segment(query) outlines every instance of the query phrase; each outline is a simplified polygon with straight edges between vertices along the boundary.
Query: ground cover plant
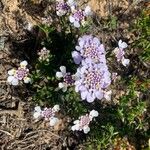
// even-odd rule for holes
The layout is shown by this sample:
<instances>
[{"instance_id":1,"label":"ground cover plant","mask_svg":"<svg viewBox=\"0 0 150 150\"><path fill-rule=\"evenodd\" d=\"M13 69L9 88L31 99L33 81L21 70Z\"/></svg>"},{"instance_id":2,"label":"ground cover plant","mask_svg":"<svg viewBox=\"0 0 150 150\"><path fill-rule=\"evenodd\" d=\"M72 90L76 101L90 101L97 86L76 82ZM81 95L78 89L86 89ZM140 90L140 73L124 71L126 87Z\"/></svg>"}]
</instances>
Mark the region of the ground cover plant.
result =
<instances>
[{"instance_id":1,"label":"ground cover plant","mask_svg":"<svg viewBox=\"0 0 150 150\"><path fill-rule=\"evenodd\" d=\"M90 6L86 3L70 0L57 0L46 2L52 7L36 26L28 22L25 29L30 38L29 43L31 51L21 50L21 59L15 64L13 62L7 71L7 76L4 81L12 90L15 97L16 90L19 97L24 100L21 104L21 100L15 101L15 107L5 112L11 115L15 115L19 117L18 124L14 124L15 120L9 120L8 124L13 124L11 129L6 127L4 122L5 118L2 110L0 113L4 119L1 125L5 130L0 130L1 134L0 137L3 138L5 134L10 137L0 143L2 149L79 149L88 150L92 149L101 150L106 149L125 150L130 149L137 150L150 148L149 137L150 136L149 129L149 101L150 77L149 67L150 61L149 57L150 47L149 37L150 29L149 27L150 19L148 7L144 9L140 9L140 16L134 18L127 30L132 35L128 38L118 29L122 22L119 15L109 17L105 19L98 18ZM25 125L23 133L21 130L15 132L15 142L12 142L14 137L11 130L19 124L23 120ZM20 45L16 46L17 42L13 41L13 46L20 49ZM106 39L102 38L104 31L108 34ZM31 1L27 1L23 6L29 4L35 4ZM114 35L121 32L119 37ZM4 49L2 40L1 48ZM25 115L27 119L21 119ZM18 111L13 110L17 107ZM8 142L8 145L4 144Z\"/></svg>"}]
</instances>

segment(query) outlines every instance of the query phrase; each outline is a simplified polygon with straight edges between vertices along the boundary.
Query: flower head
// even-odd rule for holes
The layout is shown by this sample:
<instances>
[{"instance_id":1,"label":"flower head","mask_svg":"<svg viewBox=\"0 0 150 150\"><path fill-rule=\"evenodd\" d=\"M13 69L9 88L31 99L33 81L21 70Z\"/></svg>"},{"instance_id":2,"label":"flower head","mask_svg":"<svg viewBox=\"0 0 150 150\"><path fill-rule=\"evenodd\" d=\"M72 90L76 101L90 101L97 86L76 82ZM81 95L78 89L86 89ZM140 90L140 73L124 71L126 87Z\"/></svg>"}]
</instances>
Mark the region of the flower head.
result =
<instances>
[{"instance_id":1,"label":"flower head","mask_svg":"<svg viewBox=\"0 0 150 150\"><path fill-rule=\"evenodd\" d=\"M49 59L50 51L48 50L44 47L38 52L39 57L39 61L42 61L40 62L44 61L49 62Z\"/></svg>"},{"instance_id":2,"label":"flower head","mask_svg":"<svg viewBox=\"0 0 150 150\"><path fill-rule=\"evenodd\" d=\"M58 86L59 86L59 88L63 90L64 93L66 91L68 86L72 86L74 83L75 81L74 78L73 74L72 76L70 72L66 72L66 67L65 66L61 66L60 68L60 72L56 72L56 77L59 78L63 78L63 82L60 82Z\"/></svg>"},{"instance_id":3,"label":"flower head","mask_svg":"<svg viewBox=\"0 0 150 150\"><path fill-rule=\"evenodd\" d=\"M69 5L65 2L63 1L65 0L57 0L56 3L56 13L58 16L62 16L66 14L67 13L69 9Z\"/></svg>"},{"instance_id":4,"label":"flower head","mask_svg":"<svg viewBox=\"0 0 150 150\"><path fill-rule=\"evenodd\" d=\"M111 82L110 75L111 75L109 71L108 70L107 66L102 64L92 64L90 65L85 65L78 68L77 73L79 77L79 79L75 81L75 90L76 92L80 92L82 100L87 100L87 102L93 102L96 98L98 99L102 99L104 97L103 92L110 84Z\"/></svg>"},{"instance_id":5,"label":"flower head","mask_svg":"<svg viewBox=\"0 0 150 150\"><path fill-rule=\"evenodd\" d=\"M19 64L21 65L17 68L19 69L12 69L8 71L8 75L9 75L7 79L7 82L12 85L16 85L15 86L19 84L19 81L23 81L24 83L28 83L32 80L28 77L29 73L29 69L26 67L28 63L26 62L28 61L23 61Z\"/></svg>"},{"instance_id":6,"label":"flower head","mask_svg":"<svg viewBox=\"0 0 150 150\"><path fill-rule=\"evenodd\" d=\"M84 10L80 9L78 9L75 7L74 7L70 10L72 10L72 13L69 17L70 22L73 23L74 27L79 28L81 25L84 26L87 18L91 13L91 10L89 6L87 6Z\"/></svg>"},{"instance_id":7,"label":"flower head","mask_svg":"<svg viewBox=\"0 0 150 150\"><path fill-rule=\"evenodd\" d=\"M88 114L84 115L80 117L79 116L79 120L75 120L74 123L74 124L71 129L72 129L72 131L78 130L76 131L82 131L82 129L84 133L87 134L90 130L89 125L93 118L98 116L98 112L94 110L93 110Z\"/></svg>"},{"instance_id":8,"label":"flower head","mask_svg":"<svg viewBox=\"0 0 150 150\"><path fill-rule=\"evenodd\" d=\"M51 127L52 126L53 126L57 124L59 120L56 116L56 113L60 110L59 105L56 105L52 108L48 108L46 107L42 110L40 106L37 106L35 107L33 116L35 119L42 118L43 118L47 121L49 121Z\"/></svg>"},{"instance_id":9,"label":"flower head","mask_svg":"<svg viewBox=\"0 0 150 150\"><path fill-rule=\"evenodd\" d=\"M122 66L126 66L129 65L130 61L129 59L125 59L124 55L125 55L124 49L127 48L128 44L127 46L127 43L121 41L123 40L119 40L118 45L118 47L114 49L114 52L118 62L120 62L124 65Z\"/></svg>"},{"instance_id":10,"label":"flower head","mask_svg":"<svg viewBox=\"0 0 150 150\"><path fill-rule=\"evenodd\" d=\"M104 63L105 65L106 61L105 54L105 50L103 44L101 44L98 38L94 37L91 35L86 35L82 36L82 37L78 39L78 46L76 46L76 51L74 51L72 52L72 56L76 64L79 64L82 60L83 59L87 59L92 62L95 63Z\"/></svg>"}]
</instances>

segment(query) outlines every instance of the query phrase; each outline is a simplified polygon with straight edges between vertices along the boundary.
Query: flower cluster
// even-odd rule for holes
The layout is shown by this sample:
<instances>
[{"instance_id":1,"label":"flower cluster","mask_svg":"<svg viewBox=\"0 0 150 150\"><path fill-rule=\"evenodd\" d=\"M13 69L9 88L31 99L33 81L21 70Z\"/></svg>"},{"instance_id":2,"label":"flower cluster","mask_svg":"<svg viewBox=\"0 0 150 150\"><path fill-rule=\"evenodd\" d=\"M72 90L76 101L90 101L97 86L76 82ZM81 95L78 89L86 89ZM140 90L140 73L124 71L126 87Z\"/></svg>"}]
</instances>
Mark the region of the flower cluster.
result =
<instances>
[{"instance_id":1,"label":"flower cluster","mask_svg":"<svg viewBox=\"0 0 150 150\"><path fill-rule=\"evenodd\" d=\"M91 111L89 112L91 113L82 116L80 117L79 118L79 119L74 121L74 124L71 129L73 130L71 131L76 131L74 130L78 131L82 131L82 129L84 133L87 134L90 130L89 126L90 122L94 119L93 118L98 116L98 112L94 110L93 110Z\"/></svg>"},{"instance_id":2,"label":"flower cluster","mask_svg":"<svg viewBox=\"0 0 150 150\"><path fill-rule=\"evenodd\" d=\"M78 28L82 25L83 27L86 23L87 18L90 14L91 16L91 9L88 5L85 9L79 9L75 1L73 0L68 0L67 2L63 0L57 0L56 3L56 14L59 16L63 16L67 14L68 12L69 14L69 20L72 24L73 22L74 27Z\"/></svg>"},{"instance_id":3,"label":"flower cluster","mask_svg":"<svg viewBox=\"0 0 150 150\"><path fill-rule=\"evenodd\" d=\"M40 106L36 106L34 109L34 112L33 117L36 119L44 118L46 121L50 121L49 124L50 122L50 126L54 126L58 123L59 119L56 117L56 113L60 110L59 105L56 105L52 108L47 108L47 107L42 110L41 111L41 107Z\"/></svg>"},{"instance_id":4,"label":"flower cluster","mask_svg":"<svg viewBox=\"0 0 150 150\"><path fill-rule=\"evenodd\" d=\"M56 72L56 77L60 79L61 78L63 78L63 82L60 82L58 86L60 86L58 87L64 91L62 92L66 92L67 91L67 87L70 86L74 85L75 79L73 75L72 76L70 72L66 72L66 67L64 66L60 66L60 72Z\"/></svg>"},{"instance_id":5,"label":"flower cluster","mask_svg":"<svg viewBox=\"0 0 150 150\"><path fill-rule=\"evenodd\" d=\"M118 62L120 62L124 65L122 66L126 66L129 65L130 61L130 60L125 58L124 56L125 54L124 49L127 48L128 45L124 42L121 41L123 40L119 40L118 45L117 49L116 47L114 51L114 52Z\"/></svg>"},{"instance_id":6,"label":"flower cluster","mask_svg":"<svg viewBox=\"0 0 150 150\"><path fill-rule=\"evenodd\" d=\"M87 7L83 10L81 9L79 9L75 6L76 7L72 7L71 11L71 15L69 17L70 22L73 23L74 27L78 28L82 25L83 27L86 23L87 17L91 15L91 8L89 6L85 6Z\"/></svg>"},{"instance_id":7,"label":"flower cluster","mask_svg":"<svg viewBox=\"0 0 150 150\"><path fill-rule=\"evenodd\" d=\"M32 80L28 77L29 73L29 69L27 68L26 67L28 63L26 62L28 61L23 61L19 64L21 65L17 68L19 69L12 69L8 71L8 75L9 75L7 79L7 82L12 85L18 85L19 83L19 81L23 81L24 83L28 83Z\"/></svg>"},{"instance_id":8,"label":"flower cluster","mask_svg":"<svg viewBox=\"0 0 150 150\"><path fill-rule=\"evenodd\" d=\"M105 51L103 44L101 44L98 38L94 37L91 35L86 35L82 36L82 37L78 39L78 45L75 47L76 49L77 50L72 52L72 56L74 60L74 61L76 64L80 64L83 59L86 60L88 60L90 62L97 63L101 63L106 64Z\"/></svg>"},{"instance_id":9,"label":"flower cluster","mask_svg":"<svg viewBox=\"0 0 150 150\"><path fill-rule=\"evenodd\" d=\"M86 35L80 38L79 39L78 41L79 45L75 47L77 51L73 51L72 56L76 64L80 64L79 68L77 69L75 85L75 91L81 93L81 96L82 100L87 100L87 102L93 102L96 98L101 100L103 98L107 98L109 101L110 97L110 91L107 91L107 89L111 82L111 75L106 64L105 50L103 44L102 45L98 39L99 38L94 37L90 35ZM108 96L109 94L109 98Z\"/></svg>"},{"instance_id":10,"label":"flower cluster","mask_svg":"<svg viewBox=\"0 0 150 150\"><path fill-rule=\"evenodd\" d=\"M49 62L49 59L50 51L48 50L44 47L38 52L39 57L39 61L42 61L40 62L44 61Z\"/></svg>"}]
</instances>

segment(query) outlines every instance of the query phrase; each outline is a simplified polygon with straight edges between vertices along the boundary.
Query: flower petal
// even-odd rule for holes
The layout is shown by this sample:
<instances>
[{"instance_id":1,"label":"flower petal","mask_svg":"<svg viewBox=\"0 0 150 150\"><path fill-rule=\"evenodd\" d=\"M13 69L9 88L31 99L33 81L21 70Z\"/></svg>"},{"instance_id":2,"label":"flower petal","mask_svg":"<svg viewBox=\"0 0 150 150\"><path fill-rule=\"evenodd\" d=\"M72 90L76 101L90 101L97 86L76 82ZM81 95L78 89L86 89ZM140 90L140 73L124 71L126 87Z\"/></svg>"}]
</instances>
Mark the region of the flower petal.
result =
<instances>
[{"instance_id":1,"label":"flower petal","mask_svg":"<svg viewBox=\"0 0 150 150\"><path fill-rule=\"evenodd\" d=\"M37 106L33 109L37 112L41 112L41 107L39 106Z\"/></svg>"},{"instance_id":2,"label":"flower petal","mask_svg":"<svg viewBox=\"0 0 150 150\"><path fill-rule=\"evenodd\" d=\"M118 44L119 48L123 48L121 49L127 48L127 46L128 46L126 42L122 42L122 40L119 40Z\"/></svg>"},{"instance_id":3,"label":"flower petal","mask_svg":"<svg viewBox=\"0 0 150 150\"><path fill-rule=\"evenodd\" d=\"M71 16L69 16L69 19L71 23L74 23L75 22L75 18Z\"/></svg>"},{"instance_id":4,"label":"flower petal","mask_svg":"<svg viewBox=\"0 0 150 150\"><path fill-rule=\"evenodd\" d=\"M33 117L36 119L40 117L41 115L41 113L39 112L34 112Z\"/></svg>"},{"instance_id":5,"label":"flower petal","mask_svg":"<svg viewBox=\"0 0 150 150\"><path fill-rule=\"evenodd\" d=\"M92 116L92 118L95 117L97 117L99 113L97 111L93 110L91 111L90 112L90 116Z\"/></svg>"},{"instance_id":6,"label":"flower petal","mask_svg":"<svg viewBox=\"0 0 150 150\"><path fill-rule=\"evenodd\" d=\"M8 82L11 84L12 80L13 82L14 76L8 76L7 81Z\"/></svg>"},{"instance_id":7,"label":"flower petal","mask_svg":"<svg viewBox=\"0 0 150 150\"><path fill-rule=\"evenodd\" d=\"M125 66L129 65L130 61L129 59L125 59L124 56L121 61L122 61L123 66L127 67Z\"/></svg>"},{"instance_id":8,"label":"flower petal","mask_svg":"<svg viewBox=\"0 0 150 150\"><path fill-rule=\"evenodd\" d=\"M22 80L24 80L24 83L30 83L31 82L31 78L27 77L26 77Z\"/></svg>"},{"instance_id":9,"label":"flower petal","mask_svg":"<svg viewBox=\"0 0 150 150\"><path fill-rule=\"evenodd\" d=\"M88 97L87 96L88 92L86 91L82 91L81 94L81 99L84 100Z\"/></svg>"},{"instance_id":10,"label":"flower petal","mask_svg":"<svg viewBox=\"0 0 150 150\"><path fill-rule=\"evenodd\" d=\"M55 126L58 122L59 121L58 118L54 117L50 119L50 126Z\"/></svg>"},{"instance_id":11,"label":"flower petal","mask_svg":"<svg viewBox=\"0 0 150 150\"><path fill-rule=\"evenodd\" d=\"M64 84L60 82L58 85L58 86L60 89L64 87L65 85Z\"/></svg>"},{"instance_id":12,"label":"flower petal","mask_svg":"<svg viewBox=\"0 0 150 150\"><path fill-rule=\"evenodd\" d=\"M80 23L78 21L74 21L74 27L79 28L80 27Z\"/></svg>"},{"instance_id":13,"label":"flower petal","mask_svg":"<svg viewBox=\"0 0 150 150\"><path fill-rule=\"evenodd\" d=\"M91 129L87 126L85 126L84 125L83 130L86 135L90 130Z\"/></svg>"},{"instance_id":14,"label":"flower petal","mask_svg":"<svg viewBox=\"0 0 150 150\"><path fill-rule=\"evenodd\" d=\"M79 55L81 54L76 51L73 51L72 54L73 59L75 63L76 64L80 64L80 63L82 59L81 55Z\"/></svg>"},{"instance_id":15,"label":"flower petal","mask_svg":"<svg viewBox=\"0 0 150 150\"><path fill-rule=\"evenodd\" d=\"M56 77L58 78L62 78L63 76L62 72L56 72Z\"/></svg>"},{"instance_id":16,"label":"flower petal","mask_svg":"<svg viewBox=\"0 0 150 150\"><path fill-rule=\"evenodd\" d=\"M21 62L20 65L22 67L26 67L28 63L27 62L26 60L25 60Z\"/></svg>"},{"instance_id":17,"label":"flower petal","mask_svg":"<svg viewBox=\"0 0 150 150\"><path fill-rule=\"evenodd\" d=\"M93 102L95 98L93 94L89 93L87 95L87 102L92 103Z\"/></svg>"},{"instance_id":18,"label":"flower petal","mask_svg":"<svg viewBox=\"0 0 150 150\"><path fill-rule=\"evenodd\" d=\"M19 83L18 79L14 77L14 78L11 83L12 83L12 85L16 86L16 85L20 84Z\"/></svg>"},{"instance_id":19,"label":"flower petal","mask_svg":"<svg viewBox=\"0 0 150 150\"><path fill-rule=\"evenodd\" d=\"M60 69L63 75L67 74L66 73L66 67L64 66L60 66Z\"/></svg>"},{"instance_id":20,"label":"flower petal","mask_svg":"<svg viewBox=\"0 0 150 150\"><path fill-rule=\"evenodd\" d=\"M59 105L55 105L53 108L54 111L57 112L60 110L60 106Z\"/></svg>"},{"instance_id":21,"label":"flower petal","mask_svg":"<svg viewBox=\"0 0 150 150\"><path fill-rule=\"evenodd\" d=\"M67 90L67 86L65 85L62 89L63 92L66 92Z\"/></svg>"},{"instance_id":22,"label":"flower petal","mask_svg":"<svg viewBox=\"0 0 150 150\"><path fill-rule=\"evenodd\" d=\"M14 69L12 69L8 71L8 75L12 76L13 75L15 74L16 70Z\"/></svg>"},{"instance_id":23,"label":"flower petal","mask_svg":"<svg viewBox=\"0 0 150 150\"><path fill-rule=\"evenodd\" d=\"M100 101L103 97L103 92L101 91L97 91L95 92L96 98L98 98Z\"/></svg>"}]
</instances>

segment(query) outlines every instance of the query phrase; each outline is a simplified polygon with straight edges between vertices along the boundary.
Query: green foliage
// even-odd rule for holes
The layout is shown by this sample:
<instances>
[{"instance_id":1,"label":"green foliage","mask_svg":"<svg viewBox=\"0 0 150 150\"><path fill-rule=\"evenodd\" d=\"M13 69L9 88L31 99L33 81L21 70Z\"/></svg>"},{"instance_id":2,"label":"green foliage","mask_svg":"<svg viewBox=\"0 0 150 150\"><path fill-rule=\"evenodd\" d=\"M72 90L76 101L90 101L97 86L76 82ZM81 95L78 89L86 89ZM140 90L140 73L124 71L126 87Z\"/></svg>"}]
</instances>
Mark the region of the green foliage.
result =
<instances>
[{"instance_id":1,"label":"green foliage","mask_svg":"<svg viewBox=\"0 0 150 150\"><path fill-rule=\"evenodd\" d=\"M138 31L139 37L137 41L135 41L134 46L139 48L141 51L140 56L139 56L141 60L142 60L146 62L150 62L150 15L149 15L145 13L147 11L145 10L144 10L141 16L137 21L136 26L136 30Z\"/></svg>"}]
</instances>

